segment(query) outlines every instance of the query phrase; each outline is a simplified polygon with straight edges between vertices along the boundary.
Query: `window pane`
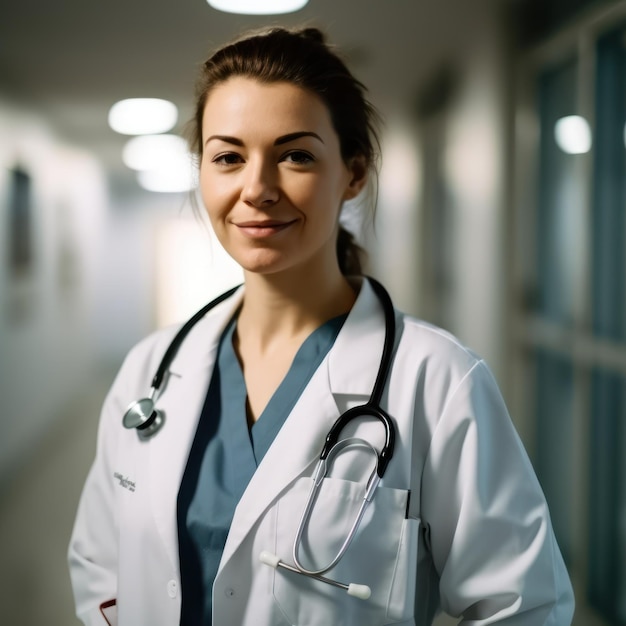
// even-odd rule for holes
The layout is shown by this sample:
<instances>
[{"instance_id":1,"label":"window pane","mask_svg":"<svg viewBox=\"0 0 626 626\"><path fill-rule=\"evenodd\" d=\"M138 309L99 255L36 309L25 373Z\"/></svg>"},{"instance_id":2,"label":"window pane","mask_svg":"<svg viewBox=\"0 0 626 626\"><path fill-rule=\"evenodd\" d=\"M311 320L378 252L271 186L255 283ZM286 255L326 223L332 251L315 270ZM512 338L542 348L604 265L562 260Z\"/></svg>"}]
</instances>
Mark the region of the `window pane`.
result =
<instances>
[{"instance_id":1,"label":"window pane","mask_svg":"<svg viewBox=\"0 0 626 626\"><path fill-rule=\"evenodd\" d=\"M608 338L626 340L625 277L626 249L626 153L625 136L626 114L626 52L624 46L625 29L621 28L599 39L597 54L596 127L596 145L594 170L593 243L593 316L595 334Z\"/></svg>"},{"instance_id":2,"label":"window pane","mask_svg":"<svg viewBox=\"0 0 626 626\"><path fill-rule=\"evenodd\" d=\"M584 178L581 174L582 170L580 135L586 123L582 118L571 119L576 113L576 90L577 64L573 61L543 73L538 80L540 129L539 197L537 223L538 256L537 261L537 307L540 314L555 322L568 324L573 321L577 299L582 282L584 260L580 251L585 238L584 211ZM561 127L561 144L557 143L557 123L569 117L569 126Z\"/></svg>"},{"instance_id":3,"label":"window pane","mask_svg":"<svg viewBox=\"0 0 626 626\"><path fill-rule=\"evenodd\" d=\"M626 379L621 375L597 369L593 374L592 385L592 429L590 443L590 503L589 520L590 536L589 597L591 604L614 623L626 623L626 529L624 525L626 509L626 490L624 451L626 433L624 428Z\"/></svg>"},{"instance_id":4,"label":"window pane","mask_svg":"<svg viewBox=\"0 0 626 626\"><path fill-rule=\"evenodd\" d=\"M626 153L625 136L626 114L626 70L625 29L621 26L600 38L597 47L596 88L596 105L592 242L593 333L598 336L622 342L626 339L626 314L625 301L626 279L626 218ZM626 381L622 375L597 368L593 373L592 388L590 491L590 554L589 595L591 603L614 623L626 623L626 461L626 401Z\"/></svg>"},{"instance_id":5,"label":"window pane","mask_svg":"<svg viewBox=\"0 0 626 626\"><path fill-rule=\"evenodd\" d=\"M565 560L569 562L572 544L570 514L572 504L571 477L573 473L573 462L572 458L573 442L572 420L573 406L573 369L571 364L566 358L546 350L538 350L536 354L537 454L536 463L537 473L547 498L556 535Z\"/></svg>"}]
</instances>

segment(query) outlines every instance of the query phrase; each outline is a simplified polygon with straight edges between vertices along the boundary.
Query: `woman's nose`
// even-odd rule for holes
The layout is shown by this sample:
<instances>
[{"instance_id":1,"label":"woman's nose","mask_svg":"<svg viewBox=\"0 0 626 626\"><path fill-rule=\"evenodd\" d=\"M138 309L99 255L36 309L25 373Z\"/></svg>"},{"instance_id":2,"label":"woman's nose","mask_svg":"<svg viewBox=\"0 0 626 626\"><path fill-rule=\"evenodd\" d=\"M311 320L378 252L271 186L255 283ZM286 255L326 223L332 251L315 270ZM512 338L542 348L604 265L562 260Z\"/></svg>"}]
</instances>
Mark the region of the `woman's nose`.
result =
<instances>
[{"instance_id":1,"label":"woman's nose","mask_svg":"<svg viewBox=\"0 0 626 626\"><path fill-rule=\"evenodd\" d=\"M279 197L279 193L277 181L277 176L270 164L260 162L258 163L249 163L245 173L245 179L241 193L241 197L244 202L254 206L267 206L275 203Z\"/></svg>"}]
</instances>

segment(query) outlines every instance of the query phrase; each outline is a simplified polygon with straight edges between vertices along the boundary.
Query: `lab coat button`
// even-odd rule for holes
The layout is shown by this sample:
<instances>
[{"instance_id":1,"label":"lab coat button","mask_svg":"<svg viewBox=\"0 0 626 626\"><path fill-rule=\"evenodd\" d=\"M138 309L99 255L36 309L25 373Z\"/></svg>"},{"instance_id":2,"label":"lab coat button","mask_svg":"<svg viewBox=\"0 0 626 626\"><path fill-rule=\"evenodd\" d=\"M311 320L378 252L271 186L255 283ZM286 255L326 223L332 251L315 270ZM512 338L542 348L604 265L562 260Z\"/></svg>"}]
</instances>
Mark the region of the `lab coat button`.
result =
<instances>
[{"instance_id":1,"label":"lab coat button","mask_svg":"<svg viewBox=\"0 0 626 626\"><path fill-rule=\"evenodd\" d=\"M235 591L234 589L229 587L224 590L225 595L228 597L232 597L235 595Z\"/></svg>"},{"instance_id":2,"label":"lab coat button","mask_svg":"<svg viewBox=\"0 0 626 626\"><path fill-rule=\"evenodd\" d=\"M174 598L176 598L178 591L178 584L176 580L170 580L167 584L167 588L169 597L173 599Z\"/></svg>"}]
</instances>

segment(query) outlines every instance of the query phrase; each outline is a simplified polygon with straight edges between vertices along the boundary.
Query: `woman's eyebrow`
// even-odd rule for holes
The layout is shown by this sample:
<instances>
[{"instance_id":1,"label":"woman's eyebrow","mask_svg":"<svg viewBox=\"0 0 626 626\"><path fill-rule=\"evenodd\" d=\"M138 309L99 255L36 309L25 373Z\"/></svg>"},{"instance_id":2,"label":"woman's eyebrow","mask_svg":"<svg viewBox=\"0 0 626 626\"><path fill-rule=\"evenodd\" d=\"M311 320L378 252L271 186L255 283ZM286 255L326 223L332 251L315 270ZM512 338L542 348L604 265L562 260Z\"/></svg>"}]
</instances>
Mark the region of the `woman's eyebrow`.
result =
<instances>
[{"instance_id":1,"label":"woman's eyebrow","mask_svg":"<svg viewBox=\"0 0 626 626\"><path fill-rule=\"evenodd\" d=\"M212 135L206 139L205 144L206 146L209 142L213 140L217 140L238 146L242 146L244 145L242 140L238 138L230 136L220 135Z\"/></svg>"},{"instance_id":2,"label":"woman's eyebrow","mask_svg":"<svg viewBox=\"0 0 626 626\"><path fill-rule=\"evenodd\" d=\"M275 140L274 145L278 146L298 139L304 137L313 137L317 139L322 143L324 143L322 139L318 134L311 131L301 131L287 134L279 137Z\"/></svg>"},{"instance_id":3,"label":"woman's eyebrow","mask_svg":"<svg viewBox=\"0 0 626 626\"><path fill-rule=\"evenodd\" d=\"M322 143L324 143L321 137L317 133L310 131L300 131L287 134L279 137L274 141L274 145L277 146L294 141L303 137L314 137ZM206 139L205 146L212 140L216 140L236 146L243 147L244 143L241 139L233 136L221 135L212 135Z\"/></svg>"}]
</instances>

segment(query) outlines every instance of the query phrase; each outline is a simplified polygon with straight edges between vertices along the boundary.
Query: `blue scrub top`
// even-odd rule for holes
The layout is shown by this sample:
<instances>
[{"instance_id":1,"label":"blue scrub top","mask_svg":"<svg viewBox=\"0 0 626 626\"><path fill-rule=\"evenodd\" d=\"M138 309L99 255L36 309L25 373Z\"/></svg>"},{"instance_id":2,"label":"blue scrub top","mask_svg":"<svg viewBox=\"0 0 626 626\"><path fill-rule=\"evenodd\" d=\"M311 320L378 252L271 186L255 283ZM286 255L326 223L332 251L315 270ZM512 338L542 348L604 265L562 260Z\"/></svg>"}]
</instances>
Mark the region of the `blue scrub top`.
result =
<instances>
[{"instance_id":1,"label":"blue scrub top","mask_svg":"<svg viewBox=\"0 0 626 626\"><path fill-rule=\"evenodd\" d=\"M298 351L287 374L255 423L249 429L246 410L247 392L242 370L233 347L233 336L236 325L234 317L221 337L215 366L178 495L177 514L182 594L181 626L211 625L212 589L236 506L263 457L312 376L332 346L347 316L343 315L330 320L310 334Z\"/></svg>"}]
</instances>

